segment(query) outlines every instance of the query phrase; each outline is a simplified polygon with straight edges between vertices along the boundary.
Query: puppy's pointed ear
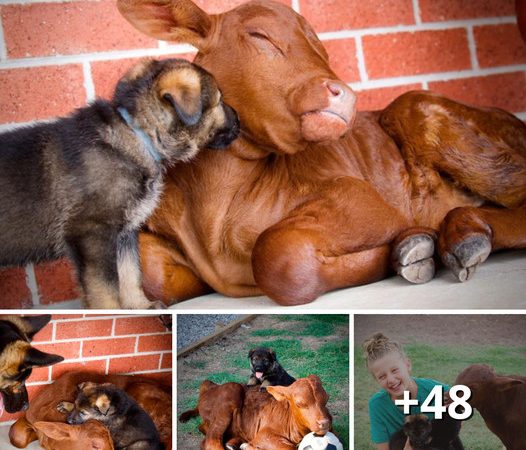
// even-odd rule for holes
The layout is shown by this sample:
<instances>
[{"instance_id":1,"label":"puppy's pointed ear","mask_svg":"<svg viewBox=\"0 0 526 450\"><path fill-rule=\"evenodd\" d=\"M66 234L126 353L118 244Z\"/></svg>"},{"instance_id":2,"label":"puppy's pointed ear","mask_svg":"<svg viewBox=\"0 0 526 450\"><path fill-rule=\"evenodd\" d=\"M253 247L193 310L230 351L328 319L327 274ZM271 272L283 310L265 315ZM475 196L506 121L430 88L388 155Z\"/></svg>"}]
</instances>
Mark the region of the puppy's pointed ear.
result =
<instances>
[{"instance_id":1,"label":"puppy's pointed ear","mask_svg":"<svg viewBox=\"0 0 526 450\"><path fill-rule=\"evenodd\" d=\"M101 394L96 400L95 405L98 409L103 415L107 415L110 409L111 405L110 399L105 394Z\"/></svg>"},{"instance_id":2,"label":"puppy's pointed ear","mask_svg":"<svg viewBox=\"0 0 526 450\"><path fill-rule=\"evenodd\" d=\"M255 351L255 349L251 349L248 354L248 358L251 358L253 354Z\"/></svg>"},{"instance_id":3,"label":"puppy's pointed ear","mask_svg":"<svg viewBox=\"0 0 526 450\"><path fill-rule=\"evenodd\" d=\"M175 68L161 75L158 81L158 90L160 98L169 103L175 110L178 116L186 126L191 126L197 124L202 115L201 79L197 71L191 67L182 67L180 68Z\"/></svg>"},{"instance_id":4,"label":"puppy's pointed ear","mask_svg":"<svg viewBox=\"0 0 526 450\"><path fill-rule=\"evenodd\" d=\"M99 384L89 381L84 381L86 382L82 382L77 385L77 389L79 392L82 391L89 389L93 389L97 387L98 385Z\"/></svg>"},{"instance_id":5,"label":"puppy's pointed ear","mask_svg":"<svg viewBox=\"0 0 526 450\"><path fill-rule=\"evenodd\" d=\"M36 316L27 316L21 317L24 327L23 331L27 335L29 339L32 339L35 334L39 331L46 325L48 324L51 319L51 315L40 315Z\"/></svg>"},{"instance_id":6,"label":"puppy's pointed ear","mask_svg":"<svg viewBox=\"0 0 526 450\"><path fill-rule=\"evenodd\" d=\"M271 355L274 361L278 360L277 359L276 353L274 352L275 351L269 348L268 350L270 355Z\"/></svg>"},{"instance_id":7,"label":"puppy's pointed ear","mask_svg":"<svg viewBox=\"0 0 526 450\"><path fill-rule=\"evenodd\" d=\"M26 352L24 359L21 366L25 369L36 367L42 367L51 365L55 364L64 360L62 356L58 355L45 353L31 346Z\"/></svg>"}]
</instances>

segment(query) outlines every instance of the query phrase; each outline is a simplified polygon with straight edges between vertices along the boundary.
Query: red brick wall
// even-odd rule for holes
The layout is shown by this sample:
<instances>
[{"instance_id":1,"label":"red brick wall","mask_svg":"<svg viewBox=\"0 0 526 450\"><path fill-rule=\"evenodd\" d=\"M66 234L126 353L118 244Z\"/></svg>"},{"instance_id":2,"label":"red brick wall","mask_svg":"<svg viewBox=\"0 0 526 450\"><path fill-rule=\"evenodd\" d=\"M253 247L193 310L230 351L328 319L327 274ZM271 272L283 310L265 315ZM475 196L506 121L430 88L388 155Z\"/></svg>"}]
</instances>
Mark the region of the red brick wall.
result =
<instances>
[{"instance_id":1,"label":"red brick wall","mask_svg":"<svg viewBox=\"0 0 526 450\"><path fill-rule=\"evenodd\" d=\"M89 370L107 374L112 373L139 374L172 382L172 334L166 330L156 315L142 316L87 315L79 314L77 315L54 315L50 323L34 336L33 345L40 350L61 355L66 359L59 364L34 370L27 383L30 400L43 388L65 372L75 370ZM0 424L17 418L20 414L9 414L5 411L0 417Z\"/></svg>"},{"instance_id":2,"label":"red brick wall","mask_svg":"<svg viewBox=\"0 0 526 450\"><path fill-rule=\"evenodd\" d=\"M400 93L417 88L431 89L472 104L501 106L526 119L526 47L520 38L514 14L514 0L289 0L284 1L306 16L328 48L335 71L359 93L358 107L363 110L381 108ZM138 57L182 54L188 56L192 49L184 45L169 45L141 35L119 16L112 0L89 1L39 2L35 0L3 0L0 9L0 129L7 124L43 119L65 114L97 96L109 96L116 80ZM78 298L78 292L68 264L64 261L21 269L0 269L0 307L26 307L36 304L47 304ZM209 12L217 12L236 6L241 0L201 0L197 3Z\"/></svg>"}]
</instances>

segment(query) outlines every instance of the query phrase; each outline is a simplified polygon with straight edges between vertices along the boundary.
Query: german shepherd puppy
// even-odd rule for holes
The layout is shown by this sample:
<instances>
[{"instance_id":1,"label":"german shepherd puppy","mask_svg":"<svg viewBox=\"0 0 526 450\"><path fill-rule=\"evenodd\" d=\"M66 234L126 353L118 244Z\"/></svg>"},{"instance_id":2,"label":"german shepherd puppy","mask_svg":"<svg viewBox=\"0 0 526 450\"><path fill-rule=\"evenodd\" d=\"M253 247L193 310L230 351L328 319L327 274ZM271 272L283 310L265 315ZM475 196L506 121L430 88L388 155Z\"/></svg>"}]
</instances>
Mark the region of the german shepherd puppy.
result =
<instances>
[{"instance_id":1,"label":"german shepherd puppy","mask_svg":"<svg viewBox=\"0 0 526 450\"><path fill-rule=\"evenodd\" d=\"M408 438L413 450L464 450L464 447L460 439L459 434L461 426L461 421L454 419L447 414L443 415L442 419L429 419L424 413L406 416L403 428L393 435L389 442L389 450L403 450Z\"/></svg>"},{"instance_id":2,"label":"german shepherd puppy","mask_svg":"<svg viewBox=\"0 0 526 450\"><path fill-rule=\"evenodd\" d=\"M118 82L113 101L97 100L91 105L78 110L69 117L10 131L0 135L0 265L18 265L69 256L75 263L87 306L93 308L148 308L152 306L142 291L137 239L137 231L153 211L161 193L164 168L179 161L188 161L204 147L219 149L228 146L239 134L239 120L234 110L224 103L214 78L203 69L184 60L169 59L164 61L150 60L137 64Z\"/></svg>"},{"instance_id":3,"label":"german shepherd puppy","mask_svg":"<svg viewBox=\"0 0 526 450\"><path fill-rule=\"evenodd\" d=\"M248 386L261 385L261 387L274 386L289 386L297 380L288 374L278 361L275 352L270 349L261 347L250 350L248 357L250 362L251 374L247 383Z\"/></svg>"},{"instance_id":4,"label":"german shepherd puppy","mask_svg":"<svg viewBox=\"0 0 526 450\"><path fill-rule=\"evenodd\" d=\"M164 450L165 448L160 439L159 433L149 415L129 396L122 390L110 383L99 384L91 382L79 383L77 395L74 403L62 402L57 405L59 412L68 413L66 423L77 425L82 424L91 419L97 420L107 427L111 436L115 450Z\"/></svg>"},{"instance_id":5,"label":"german shepherd puppy","mask_svg":"<svg viewBox=\"0 0 526 450\"><path fill-rule=\"evenodd\" d=\"M47 366L63 361L62 356L42 352L32 347L30 343L34 335L46 325L51 319L50 315L33 316L27 317L10 315L8 316L0 315L0 410L3 404L7 412L12 413L26 409L29 405L27 390L24 383L31 374L33 368Z\"/></svg>"}]
</instances>

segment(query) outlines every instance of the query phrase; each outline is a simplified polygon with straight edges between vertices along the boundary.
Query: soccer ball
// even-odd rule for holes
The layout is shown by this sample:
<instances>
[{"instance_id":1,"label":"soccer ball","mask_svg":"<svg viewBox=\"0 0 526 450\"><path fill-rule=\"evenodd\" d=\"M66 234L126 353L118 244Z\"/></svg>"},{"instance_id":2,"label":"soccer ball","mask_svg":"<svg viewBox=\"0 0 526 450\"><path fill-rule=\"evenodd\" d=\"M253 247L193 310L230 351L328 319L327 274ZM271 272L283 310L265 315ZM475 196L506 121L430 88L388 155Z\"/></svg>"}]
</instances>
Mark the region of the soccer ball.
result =
<instances>
[{"instance_id":1,"label":"soccer ball","mask_svg":"<svg viewBox=\"0 0 526 450\"><path fill-rule=\"evenodd\" d=\"M343 446L336 436L332 432L327 432L324 436L318 435L312 432L304 436L298 447L298 450L343 450Z\"/></svg>"}]
</instances>

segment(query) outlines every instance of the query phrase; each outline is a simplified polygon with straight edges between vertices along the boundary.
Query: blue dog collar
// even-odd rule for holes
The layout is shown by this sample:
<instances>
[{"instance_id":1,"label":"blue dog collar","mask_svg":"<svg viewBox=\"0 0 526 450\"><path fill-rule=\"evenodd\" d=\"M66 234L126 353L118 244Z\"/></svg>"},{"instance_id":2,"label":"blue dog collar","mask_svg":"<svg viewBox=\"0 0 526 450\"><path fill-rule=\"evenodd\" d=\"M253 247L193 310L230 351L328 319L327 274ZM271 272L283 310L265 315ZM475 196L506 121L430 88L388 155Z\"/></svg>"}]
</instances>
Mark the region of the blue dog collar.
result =
<instances>
[{"instance_id":1,"label":"blue dog collar","mask_svg":"<svg viewBox=\"0 0 526 450\"><path fill-rule=\"evenodd\" d=\"M135 124L129 112L123 107L118 107L117 109L119 113L128 126L133 130L137 137L141 140L148 152L153 158L156 162L161 163L162 157L157 150L150 137L146 134L147 133Z\"/></svg>"}]
</instances>

